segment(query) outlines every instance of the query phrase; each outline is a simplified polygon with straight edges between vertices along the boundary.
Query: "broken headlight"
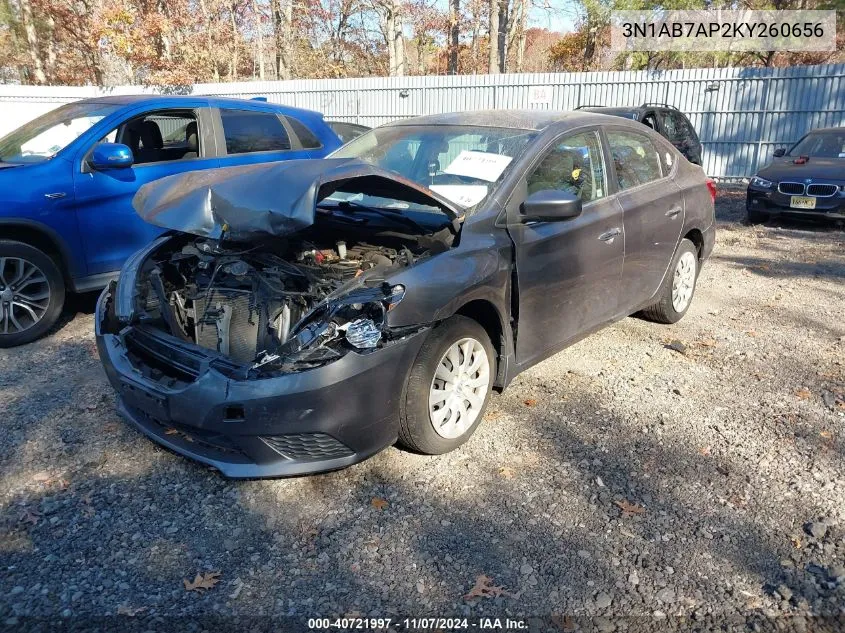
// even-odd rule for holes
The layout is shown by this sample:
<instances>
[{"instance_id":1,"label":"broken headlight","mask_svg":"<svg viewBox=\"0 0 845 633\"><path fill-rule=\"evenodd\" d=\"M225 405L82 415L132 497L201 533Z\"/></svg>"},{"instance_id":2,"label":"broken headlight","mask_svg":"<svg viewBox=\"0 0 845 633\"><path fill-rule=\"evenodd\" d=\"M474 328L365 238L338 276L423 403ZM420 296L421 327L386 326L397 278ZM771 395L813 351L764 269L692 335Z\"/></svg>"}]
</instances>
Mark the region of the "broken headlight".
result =
<instances>
[{"instance_id":1,"label":"broken headlight","mask_svg":"<svg viewBox=\"0 0 845 633\"><path fill-rule=\"evenodd\" d=\"M372 319L359 318L346 324L345 329L346 340L353 346L359 349L368 349L376 347L381 338L382 334L381 330Z\"/></svg>"}]
</instances>

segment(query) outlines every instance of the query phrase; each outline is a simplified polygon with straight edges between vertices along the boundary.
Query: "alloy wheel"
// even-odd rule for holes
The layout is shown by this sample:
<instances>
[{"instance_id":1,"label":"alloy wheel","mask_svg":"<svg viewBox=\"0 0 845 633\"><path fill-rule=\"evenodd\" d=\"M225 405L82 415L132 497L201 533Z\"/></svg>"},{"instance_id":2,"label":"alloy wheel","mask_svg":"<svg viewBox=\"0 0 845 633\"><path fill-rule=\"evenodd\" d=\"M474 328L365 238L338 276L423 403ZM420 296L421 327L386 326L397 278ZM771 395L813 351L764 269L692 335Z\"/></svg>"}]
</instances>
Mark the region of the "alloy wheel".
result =
<instances>
[{"instance_id":1,"label":"alloy wheel","mask_svg":"<svg viewBox=\"0 0 845 633\"><path fill-rule=\"evenodd\" d=\"M17 334L34 326L43 318L50 304L50 287L46 276L40 268L28 260L17 257L0 257L0 334Z\"/></svg>"},{"instance_id":2,"label":"alloy wheel","mask_svg":"<svg viewBox=\"0 0 845 633\"><path fill-rule=\"evenodd\" d=\"M672 304L675 311L679 313L683 312L688 306L691 300L694 289L696 277L696 258L694 253L688 251L683 253L679 259L675 269L672 290Z\"/></svg>"},{"instance_id":3,"label":"alloy wheel","mask_svg":"<svg viewBox=\"0 0 845 633\"><path fill-rule=\"evenodd\" d=\"M439 362L430 388L429 405L429 412L432 425L437 434L446 439L456 439L472 428L484 405L490 382L489 360L485 348L478 340L471 338L462 338L450 346Z\"/></svg>"}]
</instances>

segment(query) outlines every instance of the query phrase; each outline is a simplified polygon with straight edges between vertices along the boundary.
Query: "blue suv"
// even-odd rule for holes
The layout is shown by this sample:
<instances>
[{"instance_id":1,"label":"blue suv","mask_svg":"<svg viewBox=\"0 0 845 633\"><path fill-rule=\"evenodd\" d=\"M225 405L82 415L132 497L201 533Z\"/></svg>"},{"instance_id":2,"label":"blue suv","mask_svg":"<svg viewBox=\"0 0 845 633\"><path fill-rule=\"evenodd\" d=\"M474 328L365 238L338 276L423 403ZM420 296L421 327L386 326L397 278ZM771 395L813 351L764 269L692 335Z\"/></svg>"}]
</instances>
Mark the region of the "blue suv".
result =
<instances>
[{"instance_id":1,"label":"blue suv","mask_svg":"<svg viewBox=\"0 0 845 633\"><path fill-rule=\"evenodd\" d=\"M227 166L295 159L322 158L343 143L319 113L252 100L183 96L115 96L69 103L36 119L0 139L0 348L31 342L48 331L61 314L66 292L98 290L117 275L125 259L163 231L142 221L134 212L130 201L142 185L168 175Z\"/></svg>"}]
</instances>

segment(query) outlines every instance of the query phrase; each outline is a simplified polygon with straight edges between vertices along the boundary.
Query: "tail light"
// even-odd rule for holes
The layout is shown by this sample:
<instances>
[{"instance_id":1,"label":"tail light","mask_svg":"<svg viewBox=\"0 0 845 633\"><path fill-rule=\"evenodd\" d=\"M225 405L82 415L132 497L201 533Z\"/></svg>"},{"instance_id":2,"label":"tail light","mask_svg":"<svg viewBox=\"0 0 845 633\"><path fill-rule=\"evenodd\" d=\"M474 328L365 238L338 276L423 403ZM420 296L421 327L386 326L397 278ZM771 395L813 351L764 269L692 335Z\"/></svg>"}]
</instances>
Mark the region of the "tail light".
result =
<instances>
[{"instance_id":1,"label":"tail light","mask_svg":"<svg viewBox=\"0 0 845 633\"><path fill-rule=\"evenodd\" d=\"M715 203L717 192L716 183L710 178L706 179L706 184L710 194L711 200Z\"/></svg>"}]
</instances>

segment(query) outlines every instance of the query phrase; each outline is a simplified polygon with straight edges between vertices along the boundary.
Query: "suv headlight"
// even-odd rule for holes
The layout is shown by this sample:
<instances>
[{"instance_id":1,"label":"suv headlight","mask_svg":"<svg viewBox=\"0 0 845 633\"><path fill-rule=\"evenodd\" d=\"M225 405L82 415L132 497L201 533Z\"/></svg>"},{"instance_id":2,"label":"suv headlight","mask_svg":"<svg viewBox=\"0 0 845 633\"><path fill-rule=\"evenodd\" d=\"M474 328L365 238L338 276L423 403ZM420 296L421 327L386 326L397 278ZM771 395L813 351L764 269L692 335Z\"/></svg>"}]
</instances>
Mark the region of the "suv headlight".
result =
<instances>
[{"instance_id":1,"label":"suv headlight","mask_svg":"<svg viewBox=\"0 0 845 633\"><path fill-rule=\"evenodd\" d=\"M750 185L760 188L767 189L771 188L773 186L773 182L755 175L750 179Z\"/></svg>"}]
</instances>

